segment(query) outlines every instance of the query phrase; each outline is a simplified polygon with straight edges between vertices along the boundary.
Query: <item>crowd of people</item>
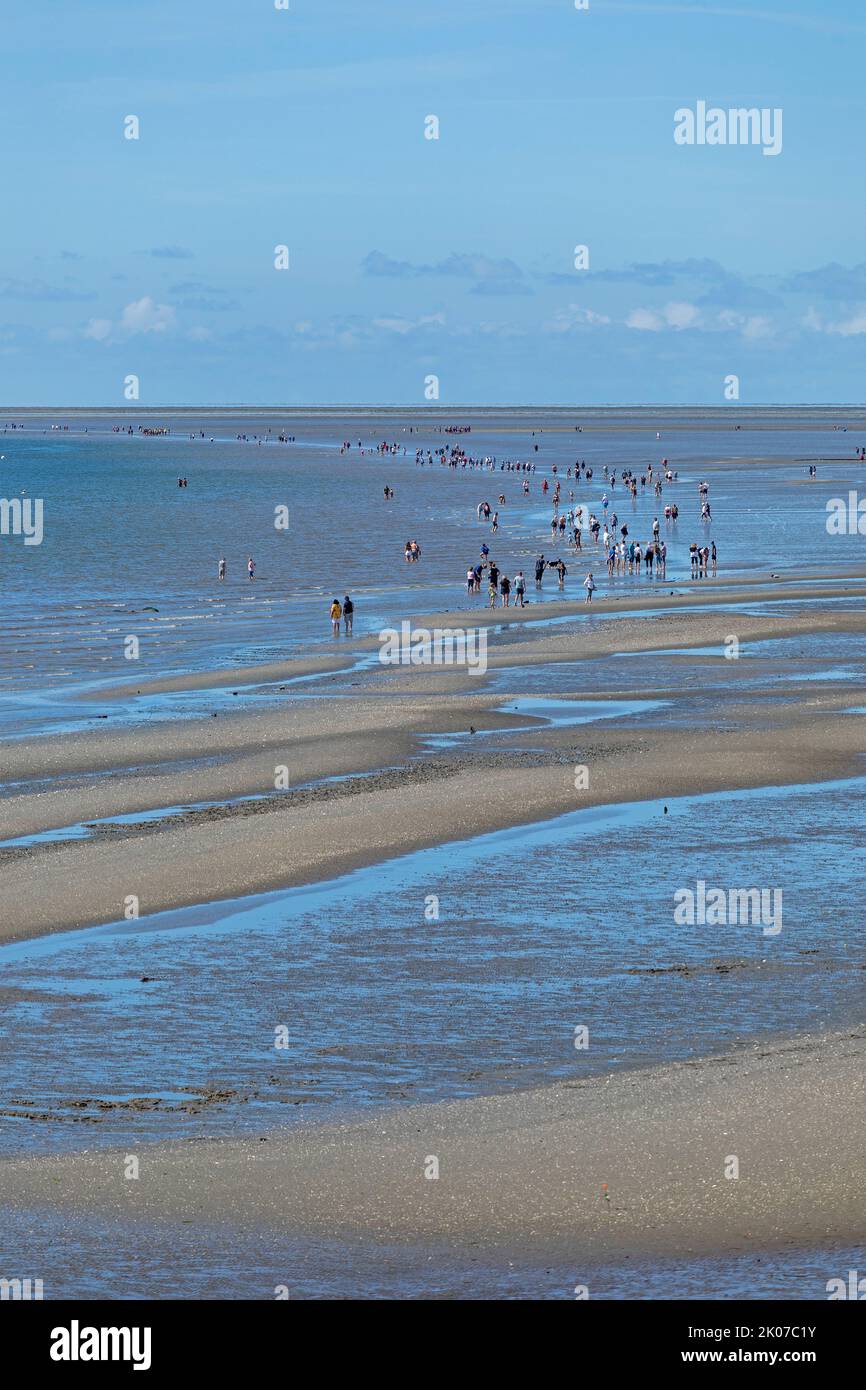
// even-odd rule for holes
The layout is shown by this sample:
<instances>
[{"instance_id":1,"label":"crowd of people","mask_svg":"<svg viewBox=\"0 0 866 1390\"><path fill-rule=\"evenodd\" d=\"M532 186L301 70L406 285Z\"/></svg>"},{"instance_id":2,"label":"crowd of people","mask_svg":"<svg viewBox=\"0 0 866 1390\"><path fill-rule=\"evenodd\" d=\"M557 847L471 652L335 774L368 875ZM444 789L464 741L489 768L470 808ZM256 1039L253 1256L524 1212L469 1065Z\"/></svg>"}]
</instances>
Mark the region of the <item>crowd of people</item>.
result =
<instances>
[{"instance_id":1,"label":"crowd of people","mask_svg":"<svg viewBox=\"0 0 866 1390\"><path fill-rule=\"evenodd\" d=\"M668 542L676 536L680 510L676 500L663 501L664 491L678 483L678 473L665 457L659 465L648 464L640 469L601 467L601 478L593 482L594 468L581 458L566 466L551 464L550 475L541 479L540 495L552 508L550 531L552 541L570 549L575 559L591 548L602 558L609 578L632 576L667 578ZM437 466L481 472L518 475L519 497L530 499L538 463L488 454L472 455L460 442L415 448L416 467ZM488 606L519 607L527 606L527 582L522 568L509 575L491 555L489 545L482 543L479 558L466 569L466 591L471 597L486 591ZM631 536L629 522L618 515L614 499L633 505L649 491L659 505L656 514L642 536ZM708 538L702 545L695 540L688 546L692 579L717 575L718 558L715 540ZM556 575L558 592L564 593L569 567L561 553L550 558L540 551L534 565L535 588L540 592L548 570ZM500 511L506 507L506 491L495 491L496 501L484 499L476 504L476 522L489 525L492 537L500 534ZM334 636L352 634L354 606L348 595L331 603L330 618ZM341 455L353 449L385 458L407 453L405 446L384 440L366 447L360 438L356 445L345 439L340 446ZM713 522L707 481L698 483L699 524L706 528ZM574 488L588 486L602 492L594 510L576 500ZM419 563L422 550L417 539L407 539L402 550L407 564ZM591 603L598 586L591 570L582 581L586 604ZM383 488L384 501L391 502L396 494L388 483ZM466 434L469 427L447 427L443 433ZM249 557L246 568L251 582L255 576L255 562ZM219 580L226 580L226 561L219 559ZM178 479L178 486L186 486L186 479Z\"/></svg>"},{"instance_id":2,"label":"crowd of people","mask_svg":"<svg viewBox=\"0 0 866 1390\"><path fill-rule=\"evenodd\" d=\"M603 465L604 489L597 512L575 502L575 491L569 488L567 502L563 495L563 481L557 464L552 466L552 480L542 479L541 495L552 504L551 539L570 546L576 554L585 550L584 534L588 544L601 552L609 576L667 577L668 535L675 535L680 512L676 501L666 502L652 521L649 535L642 539L630 537L628 520L621 520L611 503L618 484L632 504L650 488L657 501L662 499L665 487L678 483L678 474L665 458L657 468L650 463L639 473L625 467L620 473ZM482 543L479 561L469 567L466 575L467 593L480 594L486 574L488 605L510 607L512 582L490 555L489 545ZM715 541L703 545L693 542L689 548L692 577L716 576L718 559ZM556 572L559 590L564 590L568 567L561 557L550 559L540 553L535 563L535 587L540 590L547 569ZM485 499L476 504L476 521L490 523L492 534L499 532L499 508L505 504L505 493L499 493L497 508ZM565 481L585 482L593 480L593 469L581 458L565 469ZM698 485L700 523L706 527L712 520L708 483L703 479ZM521 570L514 582L515 602L525 606L525 582ZM583 582L586 602L590 602L597 587L591 571ZM528 496L535 465L528 463L522 485L523 497ZM475 463L488 464L486 458Z\"/></svg>"}]
</instances>

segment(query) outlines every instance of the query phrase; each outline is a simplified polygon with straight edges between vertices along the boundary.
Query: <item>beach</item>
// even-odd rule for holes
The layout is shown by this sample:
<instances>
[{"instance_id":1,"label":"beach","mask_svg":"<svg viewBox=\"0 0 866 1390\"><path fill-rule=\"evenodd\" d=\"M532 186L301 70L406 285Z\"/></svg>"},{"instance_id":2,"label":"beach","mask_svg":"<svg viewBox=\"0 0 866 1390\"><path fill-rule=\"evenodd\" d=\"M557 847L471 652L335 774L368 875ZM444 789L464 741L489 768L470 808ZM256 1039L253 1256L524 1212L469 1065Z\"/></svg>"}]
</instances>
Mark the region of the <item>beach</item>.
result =
<instances>
[{"instance_id":1,"label":"beach","mask_svg":"<svg viewBox=\"0 0 866 1390\"><path fill-rule=\"evenodd\" d=\"M573 1297L564 1277L629 1298L631 1284L600 1272L636 1260L658 1296L687 1296L664 1262L726 1260L725 1287L741 1297L822 1297L820 1272L863 1239L863 987L866 952L857 914L866 720L866 579L857 536L829 534L825 503L857 487L864 467L828 412L745 413L735 433L718 413L465 413L472 432L449 438L432 415L297 414L289 446L273 440L289 416L164 412L171 437L111 438L109 418L78 416L50 455L52 414L27 413L18 444L33 454L47 500L68 498L65 456L80 454L87 515L105 521L93 566L69 565L68 538L52 536L12 575L2 688L0 995L6 1004L0 1146L3 1206L20 1245L20 1220L67 1295L82 1220L117 1238L104 1278L141 1297L126 1256L138 1240L193 1226L214 1269L223 1235L261 1253L263 1290L274 1240L294 1242L298 1296L382 1296L377 1269L394 1297ZM666 576L608 572L585 530L581 550L551 541L542 478L599 512L603 491L644 541L660 505L676 497ZM677 921L676 898L702 884L779 896L780 917ZM465 593L463 575L484 542L509 574L526 571L529 606L509 609ZM664 454L678 479L628 500L603 470L657 465ZM483 633L483 670L433 656L436 630ZM420 660L383 661L383 630L427 632ZM133 491L136 526L112 528L106 469ZM695 538L719 543L719 574L690 575L687 546ZM355 631L331 638L328 605L347 591L355 596ZM544 549L569 565L561 593L550 570L536 588L533 560ZM475 503L506 495L498 534L476 519ZM294 523L285 537L269 513L286 498ZM708 479L713 521L701 522L698 483ZM216 559L232 544L227 586L217 579ZM406 565L402 544L417 534L422 559ZM592 462L592 480L569 475L576 455ZM592 567L599 589L588 606L582 581ZM40 1232L49 1215L56 1246L43 1252ZM504 459L534 464L535 473L501 470ZM179 457L191 485L172 494ZM431 453L459 445L456 468ZM259 560L254 584L242 569L247 552ZM203 1296L233 1296L218 1276ZM174 1276L151 1270L162 1297ZM542 1286L540 1269L566 1272Z\"/></svg>"},{"instance_id":2,"label":"beach","mask_svg":"<svg viewBox=\"0 0 866 1390\"><path fill-rule=\"evenodd\" d=\"M679 1066L660 1067L484 1099L405 1108L361 1122L306 1127L244 1141L163 1146L141 1154L141 1179L124 1184L122 1151L4 1164L4 1188L21 1207L115 1219L122 1229L134 1221L194 1224L205 1243L211 1230L227 1226L239 1232L337 1238L347 1249L346 1283L364 1281L363 1263L375 1260L377 1246L403 1246L416 1275L470 1248L477 1260L534 1271L545 1265L572 1268L574 1281L592 1283L592 1268L605 1261L767 1252L860 1243L866 1234L861 1192L864 1032L809 1038ZM726 1182L725 1167L734 1154L740 1162L740 1179ZM434 1157L439 1167L435 1180L424 1177ZM813 1285L800 1296L821 1297L825 1290ZM570 1285L557 1296L574 1296Z\"/></svg>"}]
</instances>

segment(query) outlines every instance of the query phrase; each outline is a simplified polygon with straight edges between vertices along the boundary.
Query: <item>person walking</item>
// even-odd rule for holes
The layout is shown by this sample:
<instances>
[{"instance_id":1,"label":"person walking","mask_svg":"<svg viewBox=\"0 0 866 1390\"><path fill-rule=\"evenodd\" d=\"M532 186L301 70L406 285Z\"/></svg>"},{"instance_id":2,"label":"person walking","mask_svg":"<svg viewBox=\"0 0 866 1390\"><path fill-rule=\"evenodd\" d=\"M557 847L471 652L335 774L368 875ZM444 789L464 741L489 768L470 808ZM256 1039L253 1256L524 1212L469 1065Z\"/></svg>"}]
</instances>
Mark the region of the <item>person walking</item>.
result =
<instances>
[{"instance_id":1,"label":"person walking","mask_svg":"<svg viewBox=\"0 0 866 1390\"><path fill-rule=\"evenodd\" d=\"M334 637L338 637L340 633L340 623L342 615L342 608L339 600L335 598L332 603L330 611L330 616L332 624L332 632Z\"/></svg>"},{"instance_id":2,"label":"person walking","mask_svg":"<svg viewBox=\"0 0 866 1390\"><path fill-rule=\"evenodd\" d=\"M592 572L590 572L584 582L584 587L586 591L585 603L592 603L592 597L596 586L593 577Z\"/></svg>"},{"instance_id":3,"label":"person walking","mask_svg":"<svg viewBox=\"0 0 866 1390\"><path fill-rule=\"evenodd\" d=\"M354 610L354 605L349 595L346 595L342 604L345 634L350 637L352 633Z\"/></svg>"}]
</instances>

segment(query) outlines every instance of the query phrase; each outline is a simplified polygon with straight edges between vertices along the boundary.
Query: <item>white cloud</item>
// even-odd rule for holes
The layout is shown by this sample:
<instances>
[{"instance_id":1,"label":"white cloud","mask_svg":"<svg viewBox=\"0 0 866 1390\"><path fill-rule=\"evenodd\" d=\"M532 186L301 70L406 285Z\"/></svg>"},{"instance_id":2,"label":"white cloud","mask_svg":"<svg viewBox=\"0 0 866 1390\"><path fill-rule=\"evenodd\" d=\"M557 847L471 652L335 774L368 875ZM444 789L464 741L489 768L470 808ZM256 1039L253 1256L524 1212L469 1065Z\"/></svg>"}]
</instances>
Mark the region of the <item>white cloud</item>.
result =
<instances>
[{"instance_id":1,"label":"white cloud","mask_svg":"<svg viewBox=\"0 0 866 1390\"><path fill-rule=\"evenodd\" d=\"M766 316L755 315L748 318L743 328L743 336L749 339L758 339L772 336L774 331L772 323Z\"/></svg>"},{"instance_id":2,"label":"white cloud","mask_svg":"<svg viewBox=\"0 0 866 1390\"><path fill-rule=\"evenodd\" d=\"M525 337L525 330L518 325L505 321L483 320L478 325L478 332L483 335L502 338Z\"/></svg>"},{"instance_id":3,"label":"white cloud","mask_svg":"<svg viewBox=\"0 0 866 1390\"><path fill-rule=\"evenodd\" d=\"M653 311L645 309L636 309L629 314L625 321L626 326L635 330L659 332L665 327L664 319Z\"/></svg>"},{"instance_id":4,"label":"white cloud","mask_svg":"<svg viewBox=\"0 0 866 1390\"><path fill-rule=\"evenodd\" d=\"M607 316L581 306L575 303L571 303L564 308L557 310L553 318L544 324L545 331L556 333L565 333L576 327L590 327L609 324L611 320Z\"/></svg>"},{"instance_id":5,"label":"white cloud","mask_svg":"<svg viewBox=\"0 0 866 1390\"><path fill-rule=\"evenodd\" d=\"M124 308L121 318L120 328L128 336L156 332L161 333L173 327L175 322L175 310L172 306L156 304L151 296L146 296L129 304Z\"/></svg>"},{"instance_id":6,"label":"white cloud","mask_svg":"<svg viewBox=\"0 0 866 1390\"><path fill-rule=\"evenodd\" d=\"M679 331L700 325L700 312L696 306L686 301L671 301L660 311L643 308L639 308L630 312L625 321L626 326L636 330L658 332L667 327Z\"/></svg>"},{"instance_id":7,"label":"white cloud","mask_svg":"<svg viewBox=\"0 0 866 1390\"><path fill-rule=\"evenodd\" d=\"M801 320L802 326L808 330L845 337L858 336L866 334L866 306L862 305L849 310L848 317L834 322L825 320L822 315L811 306Z\"/></svg>"},{"instance_id":8,"label":"white cloud","mask_svg":"<svg viewBox=\"0 0 866 1390\"><path fill-rule=\"evenodd\" d=\"M413 322L407 319L406 318L394 318L382 318L373 320L373 326L380 329L401 334L406 334L413 328Z\"/></svg>"},{"instance_id":9,"label":"white cloud","mask_svg":"<svg viewBox=\"0 0 866 1390\"><path fill-rule=\"evenodd\" d=\"M696 306L688 302L671 302L665 307L664 314L667 325L679 330L697 326L700 319L699 311Z\"/></svg>"},{"instance_id":10,"label":"white cloud","mask_svg":"<svg viewBox=\"0 0 866 1390\"><path fill-rule=\"evenodd\" d=\"M386 331L404 335L417 329L432 325L445 326L445 314L440 312L432 315L421 316L416 321L402 317L393 317L379 318L372 320L373 327Z\"/></svg>"},{"instance_id":11,"label":"white cloud","mask_svg":"<svg viewBox=\"0 0 866 1390\"><path fill-rule=\"evenodd\" d=\"M768 317L760 315L745 315L733 310L721 310L718 315L718 323L723 328L735 331L739 330L742 336L747 339L754 340L773 336L775 332L774 325Z\"/></svg>"},{"instance_id":12,"label":"white cloud","mask_svg":"<svg viewBox=\"0 0 866 1390\"><path fill-rule=\"evenodd\" d=\"M862 307L852 313L847 319L828 325L827 329L829 333L837 334L845 337L863 335L866 331L866 307Z\"/></svg>"},{"instance_id":13,"label":"white cloud","mask_svg":"<svg viewBox=\"0 0 866 1390\"><path fill-rule=\"evenodd\" d=\"M161 333L175 327L176 312L173 306L155 303L152 297L145 296L140 300L131 302L122 311L120 322L116 325L112 320L91 318L83 330L83 337L101 342L150 333ZM207 330L198 330L200 335ZM193 330L190 337L197 331Z\"/></svg>"}]
</instances>

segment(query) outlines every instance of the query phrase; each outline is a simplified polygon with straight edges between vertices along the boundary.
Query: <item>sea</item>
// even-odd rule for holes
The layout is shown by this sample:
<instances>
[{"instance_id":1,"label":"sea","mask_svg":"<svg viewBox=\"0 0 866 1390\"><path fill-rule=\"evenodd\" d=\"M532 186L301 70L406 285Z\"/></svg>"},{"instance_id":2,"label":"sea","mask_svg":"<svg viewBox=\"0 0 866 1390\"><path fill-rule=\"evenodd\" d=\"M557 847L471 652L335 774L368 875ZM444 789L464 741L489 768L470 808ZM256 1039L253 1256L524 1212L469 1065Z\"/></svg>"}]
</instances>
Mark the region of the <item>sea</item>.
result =
<instances>
[{"instance_id":1,"label":"sea","mask_svg":"<svg viewBox=\"0 0 866 1390\"><path fill-rule=\"evenodd\" d=\"M275 412L148 414L146 427L171 429L170 435L143 435L123 412L25 413L0 421L0 497L42 503L42 543L27 545L22 535L0 534L0 737L53 727L81 713L65 706L70 695L138 680L334 653L330 601L352 595L356 638L429 613L484 606L486 593L468 600L464 576L486 544L503 574L528 573L531 608L560 596L550 571L539 594L531 578L537 555L566 560L565 598L583 598L582 581L591 568L599 585L596 598L641 596L689 580L688 546L717 543L720 582L820 570L839 575L862 564L863 537L829 534L827 503L861 487L866 468L855 452L866 439L864 413L822 408L811 412L715 413L480 412L374 415L370 412L300 416ZM603 515L603 495L632 538L647 541L656 515L669 550L666 579L626 576L609 580L600 554L587 543L579 555L550 533L551 504L540 489L557 467L564 503ZM658 501L649 485L631 502L619 481L623 467L639 473L665 459L678 476ZM475 458L496 459L494 469L452 468L426 461L429 452L457 444ZM499 514L499 531L477 520L477 503L487 500ZM521 475L500 467L510 460L535 467L526 499ZM708 481L712 521L700 522L699 482ZM594 470L590 482L565 476L579 458ZM422 559L406 564L405 541L418 540ZM680 519L666 526L662 507L676 501ZM448 425L470 423L470 434L447 434ZM217 580L219 559L226 560L227 579ZM381 443L397 446L397 453L377 454ZM615 486L605 481L604 466L618 475ZM246 577L249 556L256 565L254 582Z\"/></svg>"}]
</instances>

